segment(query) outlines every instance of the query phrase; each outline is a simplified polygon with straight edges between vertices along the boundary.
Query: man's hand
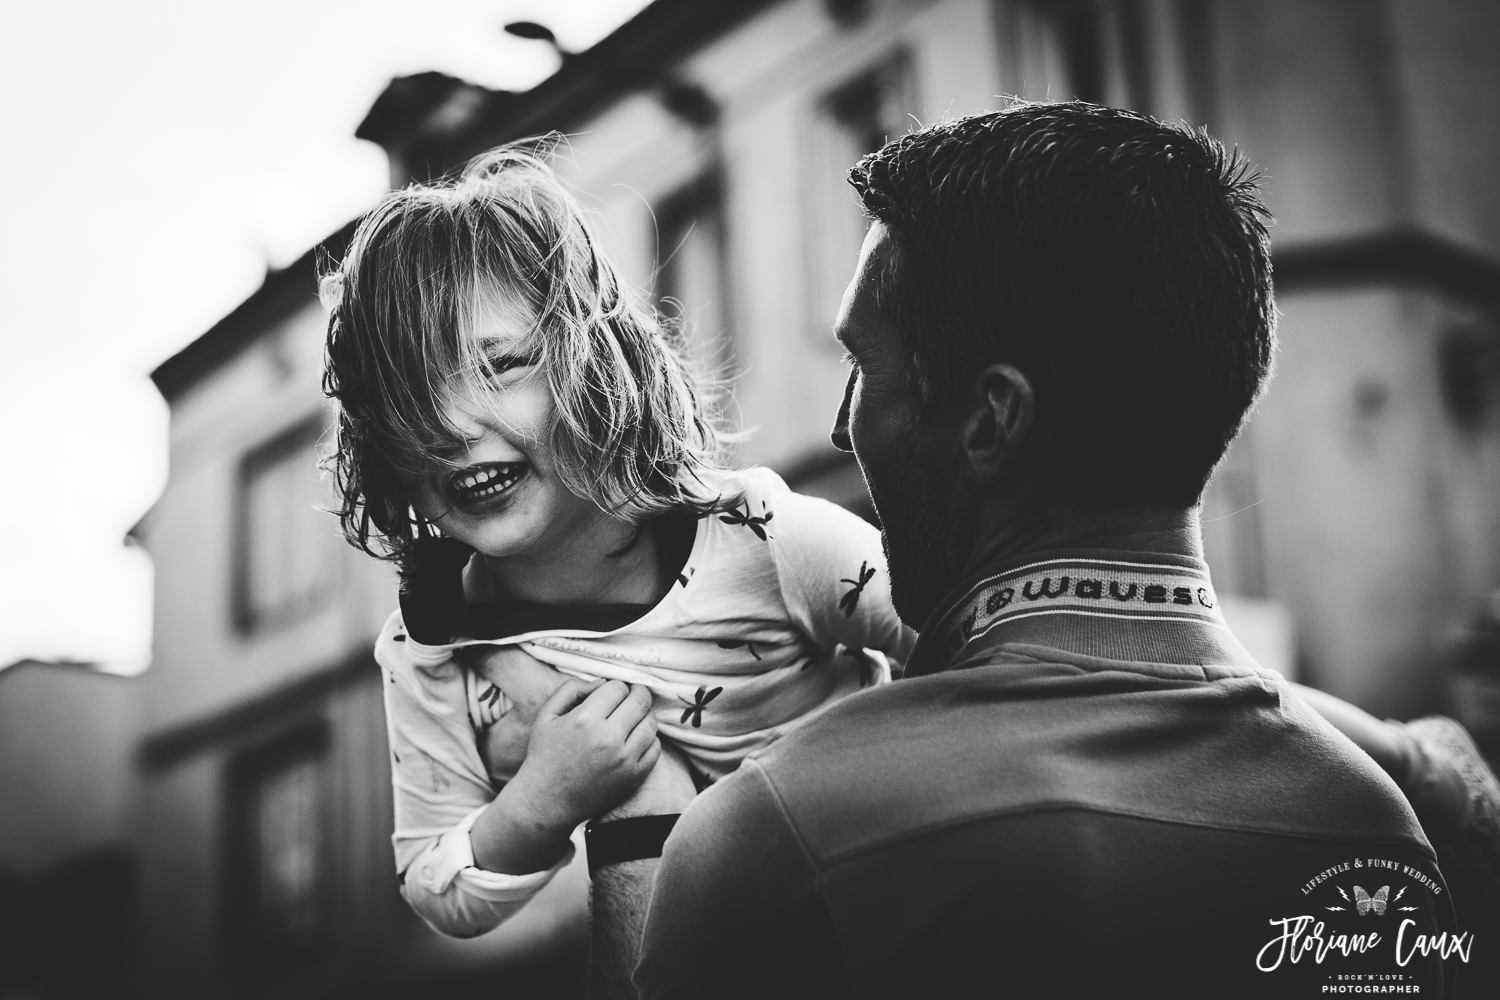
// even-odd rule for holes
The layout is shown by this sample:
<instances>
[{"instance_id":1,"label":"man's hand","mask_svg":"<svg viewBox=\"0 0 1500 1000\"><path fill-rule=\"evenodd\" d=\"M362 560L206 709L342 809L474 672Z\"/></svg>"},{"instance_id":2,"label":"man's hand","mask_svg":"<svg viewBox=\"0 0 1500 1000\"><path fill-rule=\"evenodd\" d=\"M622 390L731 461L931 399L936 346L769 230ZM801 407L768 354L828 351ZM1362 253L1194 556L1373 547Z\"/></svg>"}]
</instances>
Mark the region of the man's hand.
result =
<instances>
[{"instance_id":1,"label":"man's hand","mask_svg":"<svg viewBox=\"0 0 1500 1000\"><path fill-rule=\"evenodd\" d=\"M536 712L526 755L515 776L475 824L470 835L476 864L487 870L517 874L546 870L565 851L569 834L581 822L605 812L633 792L652 771L661 753L648 688L616 681L593 685L567 679Z\"/></svg>"}]
</instances>

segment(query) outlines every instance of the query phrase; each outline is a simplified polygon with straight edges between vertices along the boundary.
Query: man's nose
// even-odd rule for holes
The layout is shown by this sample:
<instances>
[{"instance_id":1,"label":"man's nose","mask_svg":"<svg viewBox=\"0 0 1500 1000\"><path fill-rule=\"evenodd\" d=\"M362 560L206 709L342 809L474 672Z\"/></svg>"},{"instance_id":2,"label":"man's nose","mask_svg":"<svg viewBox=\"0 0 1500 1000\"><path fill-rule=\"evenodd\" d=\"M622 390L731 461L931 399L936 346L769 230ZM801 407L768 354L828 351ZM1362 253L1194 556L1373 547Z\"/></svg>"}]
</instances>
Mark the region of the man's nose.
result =
<instances>
[{"instance_id":1,"label":"man's nose","mask_svg":"<svg viewBox=\"0 0 1500 1000\"><path fill-rule=\"evenodd\" d=\"M851 403L856 377L856 372L851 370L846 386L842 402L830 435L831 441L835 448L844 452L853 452L852 442L850 438L848 426Z\"/></svg>"}]
</instances>

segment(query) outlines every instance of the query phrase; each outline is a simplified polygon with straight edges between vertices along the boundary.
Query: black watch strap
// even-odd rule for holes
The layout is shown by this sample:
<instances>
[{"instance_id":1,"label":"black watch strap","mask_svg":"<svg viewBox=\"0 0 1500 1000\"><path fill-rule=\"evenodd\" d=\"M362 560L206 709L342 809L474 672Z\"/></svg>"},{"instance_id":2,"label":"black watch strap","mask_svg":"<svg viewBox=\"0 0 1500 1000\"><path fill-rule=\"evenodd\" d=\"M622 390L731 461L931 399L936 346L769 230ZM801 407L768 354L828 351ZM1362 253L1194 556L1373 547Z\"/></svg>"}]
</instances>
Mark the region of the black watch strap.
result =
<instances>
[{"instance_id":1,"label":"black watch strap","mask_svg":"<svg viewBox=\"0 0 1500 1000\"><path fill-rule=\"evenodd\" d=\"M606 822L591 821L584 830L589 870L591 876L605 865L649 858L660 857L664 843L681 814L634 817Z\"/></svg>"}]
</instances>

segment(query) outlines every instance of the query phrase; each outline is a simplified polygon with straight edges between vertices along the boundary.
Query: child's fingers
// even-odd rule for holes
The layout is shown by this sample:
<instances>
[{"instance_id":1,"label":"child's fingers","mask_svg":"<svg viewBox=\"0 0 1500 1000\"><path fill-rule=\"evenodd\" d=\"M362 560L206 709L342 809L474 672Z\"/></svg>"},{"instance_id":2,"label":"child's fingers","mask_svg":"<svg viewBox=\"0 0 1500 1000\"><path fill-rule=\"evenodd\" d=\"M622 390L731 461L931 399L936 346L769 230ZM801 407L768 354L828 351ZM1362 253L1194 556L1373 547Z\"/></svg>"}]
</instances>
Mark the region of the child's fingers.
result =
<instances>
[{"instance_id":1,"label":"child's fingers","mask_svg":"<svg viewBox=\"0 0 1500 1000\"><path fill-rule=\"evenodd\" d=\"M649 715L653 700L651 689L639 684L631 684L627 695L611 713L610 719L624 727L632 728L643 718Z\"/></svg>"},{"instance_id":2,"label":"child's fingers","mask_svg":"<svg viewBox=\"0 0 1500 1000\"><path fill-rule=\"evenodd\" d=\"M576 709L600 689L598 685L589 685L569 677L543 704L538 711L535 722L539 722L566 714Z\"/></svg>"},{"instance_id":3,"label":"child's fingers","mask_svg":"<svg viewBox=\"0 0 1500 1000\"><path fill-rule=\"evenodd\" d=\"M623 755L626 760L634 760L643 762L646 755L652 752L653 746L659 752L660 745L657 736L657 724L654 715L648 713L635 726L626 739L623 748Z\"/></svg>"},{"instance_id":4,"label":"child's fingers","mask_svg":"<svg viewBox=\"0 0 1500 1000\"><path fill-rule=\"evenodd\" d=\"M608 719L615 710L630 695L630 687L624 681L610 680L594 689L576 710L579 719L587 718Z\"/></svg>"},{"instance_id":5,"label":"child's fingers","mask_svg":"<svg viewBox=\"0 0 1500 1000\"><path fill-rule=\"evenodd\" d=\"M662 745L659 739L653 739L647 742L645 751L637 762L637 766L644 772L648 773L654 769L663 751Z\"/></svg>"}]
</instances>

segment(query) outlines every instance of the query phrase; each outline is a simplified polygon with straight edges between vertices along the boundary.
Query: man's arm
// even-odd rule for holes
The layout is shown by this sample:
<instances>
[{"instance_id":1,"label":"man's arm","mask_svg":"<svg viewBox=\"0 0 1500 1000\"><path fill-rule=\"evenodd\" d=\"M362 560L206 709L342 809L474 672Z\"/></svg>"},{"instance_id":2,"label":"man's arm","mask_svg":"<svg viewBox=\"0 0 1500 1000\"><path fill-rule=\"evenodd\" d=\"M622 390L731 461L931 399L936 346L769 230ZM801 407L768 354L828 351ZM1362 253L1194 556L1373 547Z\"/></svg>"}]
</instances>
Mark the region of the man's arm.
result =
<instances>
[{"instance_id":1,"label":"man's arm","mask_svg":"<svg viewBox=\"0 0 1500 1000\"><path fill-rule=\"evenodd\" d=\"M632 979L659 858L649 858L606 865L593 874L590 895L590 959L588 997L592 1000L633 1000L637 995ZM681 813L688 807L696 792L686 767L674 751L663 749L651 774L634 795L600 818L599 823L635 817Z\"/></svg>"},{"instance_id":2,"label":"man's arm","mask_svg":"<svg viewBox=\"0 0 1500 1000\"><path fill-rule=\"evenodd\" d=\"M1355 743L1400 784L1407 766L1406 742L1396 728L1369 714L1349 703L1325 692L1298 684L1291 684L1297 694L1322 717Z\"/></svg>"},{"instance_id":3,"label":"man's arm","mask_svg":"<svg viewBox=\"0 0 1500 1000\"><path fill-rule=\"evenodd\" d=\"M1409 801L1435 850L1456 899L1479 899L1488 907L1500 892L1500 783L1463 727L1455 721L1437 716L1406 723L1382 721L1346 702L1318 690L1293 685L1300 697L1368 754L1392 777Z\"/></svg>"}]
</instances>

